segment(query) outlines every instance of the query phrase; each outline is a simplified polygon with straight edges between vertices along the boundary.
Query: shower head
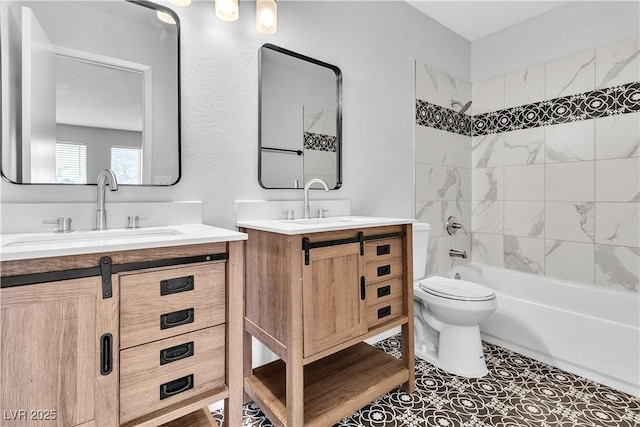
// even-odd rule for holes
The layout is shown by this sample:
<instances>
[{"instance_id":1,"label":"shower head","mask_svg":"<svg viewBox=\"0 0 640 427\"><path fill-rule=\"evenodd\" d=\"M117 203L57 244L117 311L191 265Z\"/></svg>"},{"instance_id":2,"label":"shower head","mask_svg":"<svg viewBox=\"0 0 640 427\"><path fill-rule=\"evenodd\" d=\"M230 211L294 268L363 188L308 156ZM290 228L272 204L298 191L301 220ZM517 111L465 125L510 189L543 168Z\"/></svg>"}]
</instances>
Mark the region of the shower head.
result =
<instances>
[{"instance_id":1,"label":"shower head","mask_svg":"<svg viewBox=\"0 0 640 427\"><path fill-rule=\"evenodd\" d=\"M459 113L463 114L470 108L472 101L470 101L463 105L461 102L454 100L451 101L451 107L458 106L460 107Z\"/></svg>"}]
</instances>

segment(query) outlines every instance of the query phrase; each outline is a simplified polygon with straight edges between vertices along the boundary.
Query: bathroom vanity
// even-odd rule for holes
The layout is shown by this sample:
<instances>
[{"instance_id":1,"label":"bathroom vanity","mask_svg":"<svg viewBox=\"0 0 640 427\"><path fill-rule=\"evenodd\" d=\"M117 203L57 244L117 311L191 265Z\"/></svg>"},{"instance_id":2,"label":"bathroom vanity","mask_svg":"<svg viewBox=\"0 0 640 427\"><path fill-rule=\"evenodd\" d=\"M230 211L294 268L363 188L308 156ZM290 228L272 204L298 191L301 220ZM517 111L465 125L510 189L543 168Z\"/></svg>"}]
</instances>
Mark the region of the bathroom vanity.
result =
<instances>
[{"instance_id":1,"label":"bathroom vanity","mask_svg":"<svg viewBox=\"0 0 640 427\"><path fill-rule=\"evenodd\" d=\"M414 388L412 254L412 226L409 220L357 217L301 220L244 221L237 224L249 237L245 247L246 266L245 289L245 391L276 426L324 426L331 425L380 396L401 385L410 393ZM362 341L396 327L402 327L402 357L398 360ZM251 357L252 335L282 359L252 370Z\"/></svg>"},{"instance_id":2,"label":"bathroom vanity","mask_svg":"<svg viewBox=\"0 0 640 427\"><path fill-rule=\"evenodd\" d=\"M188 225L162 229L121 230L120 234L107 232L98 238L93 231L72 236L48 236L43 233L3 236L1 307L1 402L4 426L42 425L91 426L155 426L170 422L174 425L216 425L204 409L211 403L225 399L227 425L241 426L242 388L242 342L243 256L244 234L203 225Z\"/></svg>"}]
</instances>

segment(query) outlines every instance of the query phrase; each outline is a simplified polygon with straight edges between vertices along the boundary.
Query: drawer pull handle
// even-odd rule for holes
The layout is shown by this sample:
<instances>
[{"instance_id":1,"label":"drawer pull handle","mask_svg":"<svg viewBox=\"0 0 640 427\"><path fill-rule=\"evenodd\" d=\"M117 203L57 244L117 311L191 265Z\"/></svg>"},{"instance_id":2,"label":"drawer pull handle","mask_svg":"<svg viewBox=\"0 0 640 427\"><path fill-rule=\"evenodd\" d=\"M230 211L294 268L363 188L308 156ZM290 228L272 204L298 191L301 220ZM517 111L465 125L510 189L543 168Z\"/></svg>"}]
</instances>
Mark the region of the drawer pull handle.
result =
<instances>
[{"instance_id":1,"label":"drawer pull handle","mask_svg":"<svg viewBox=\"0 0 640 427\"><path fill-rule=\"evenodd\" d=\"M187 324L194 322L195 318L194 308L191 308L183 310L160 315L160 324L161 330L167 329Z\"/></svg>"},{"instance_id":2,"label":"drawer pull handle","mask_svg":"<svg viewBox=\"0 0 640 427\"><path fill-rule=\"evenodd\" d=\"M377 273L378 277L391 274L391 265L384 265L386 266L381 266L377 268Z\"/></svg>"},{"instance_id":3,"label":"drawer pull handle","mask_svg":"<svg viewBox=\"0 0 640 427\"><path fill-rule=\"evenodd\" d=\"M389 243L385 245L383 245L377 246L377 256L386 255L390 254L391 250Z\"/></svg>"},{"instance_id":4,"label":"drawer pull handle","mask_svg":"<svg viewBox=\"0 0 640 427\"><path fill-rule=\"evenodd\" d=\"M189 375L160 385L160 400L171 397L173 396L191 389L194 387L193 374Z\"/></svg>"},{"instance_id":5,"label":"drawer pull handle","mask_svg":"<svg viewBox=\"0 0 640 427\"><path fill-rule=\"evenodd\" d=\"M113 362L112 353L113 355L113 345L112 347L113 339L112 334L106 333L101 336L100 341L100 373L104 376L108 375L112 372Z\"/></svg>"},{"instance_id":6,"label":"drawer pull handle","mask_svg":"<svg viewBox=\"0 0 640 427\"><path fill-rule=\"evenodd\" d=\"M194 290L194 275L164 280L160 281L160 292L161 296L169 295L183 292L188 291Z\"/></svg>"},{"instance_id":7,"label":"drawer pull handle","mask_svg":"<svg viewBox=\"0 0 640 427\"><path fill-rule=\"evenodd\" d=\"M366 298L366 284L365 277L363 276L361 276L360 281L360 296L361 300L365 300Z\"/></svg>"},{"instance_id":8,"label":"drawer pull handle","mask_svg":"<svg viewBox=\"0 0 640 427\"><path fill-rule=\"evenodd\" d=\"M380 319L389 316L391 313L391 306L388 306L378 309L378 319Z\"/></svg>"},{"instance_id":9,"label":"drawer pull handle","mask_svg":"<svg viewBox=\"0 0 640 427\"><path fill-rule=\"evenodd\" d=\"M173 362L190 357L194 355L194 342L192 341L187 343L172 347L160 350L160 365L162 365Z\"/></svg>"},{"instance_id":10,"label":"drawer pull handle","mask_svg":"<svg viewBox=\"0 0 640 427\"><path fill-rule=\"evenodd\" d=\"M386 285L377 289L377 294L378 298L383 298L381 297L387 296L391 294L391 287L390 285Z\"/></svg>"}]
</instances>

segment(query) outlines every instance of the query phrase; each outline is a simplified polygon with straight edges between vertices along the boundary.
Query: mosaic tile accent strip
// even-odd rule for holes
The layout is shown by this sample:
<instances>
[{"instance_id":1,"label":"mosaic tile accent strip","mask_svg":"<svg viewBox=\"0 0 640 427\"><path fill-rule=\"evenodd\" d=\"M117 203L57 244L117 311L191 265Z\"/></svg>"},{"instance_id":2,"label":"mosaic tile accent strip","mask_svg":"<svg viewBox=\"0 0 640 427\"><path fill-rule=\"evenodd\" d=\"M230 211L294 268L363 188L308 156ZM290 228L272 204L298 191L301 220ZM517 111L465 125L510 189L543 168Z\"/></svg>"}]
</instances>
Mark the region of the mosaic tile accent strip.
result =
<instances>
[{"instance_id":1,"label":"mosaic tile accent strip","mask_svg":"<svg viewBox=\"0 0 640 427\"><path fill-rule=\"evenodd\" d=\"M478 136L566 123L640 111L640 82L633 82L628 84L571 95L482 114L471 117L421 100L416 100L416 124L430 127L469 136Z\"/></svg>"},{"instance_id":2,"label":"mosaic tile accent strip","mask_svg":"<svg viewBox=\"0 0 640 427\"><path fill-rule=\"evenodd\" d=\"M337 152L337 137L333 136L309 132L304 132L304 149L316 150L318 151Z\"/></svg>"},{"instance_id":3,"label":"mosaic tile accent strip","mask_svg":"<svg viewBox=\"0 0 640 427\"><path fill-rule=\"evenodd\" d=\"M472 117L450 109L421 100L416 99L416 124L450 132L471 136L472 122Z\"/></svg>"},{"instance_id":4,"label":"mosaic tile accent strip","mask_svg":"<svg viewBox=\"0 0 640 427\"><path fill-rule=\"evenodd\" d=\"M483 378L471 379L460 377L445 372L416 357L416 391L410 395L398 388L383 396L338 423L333 427L423 427L427 426L458 427L566 427L577 426L636 427L640 425L640 399L585 379L494 345L483 343L489 374ZM254 402L244 405L243 427L274 427ZM401 357L401 343L399 334L380 342L375 346L396 357ZM219 422L223 421L222 413L214 412L214 416Z\"/></svg>"}]
</instances>

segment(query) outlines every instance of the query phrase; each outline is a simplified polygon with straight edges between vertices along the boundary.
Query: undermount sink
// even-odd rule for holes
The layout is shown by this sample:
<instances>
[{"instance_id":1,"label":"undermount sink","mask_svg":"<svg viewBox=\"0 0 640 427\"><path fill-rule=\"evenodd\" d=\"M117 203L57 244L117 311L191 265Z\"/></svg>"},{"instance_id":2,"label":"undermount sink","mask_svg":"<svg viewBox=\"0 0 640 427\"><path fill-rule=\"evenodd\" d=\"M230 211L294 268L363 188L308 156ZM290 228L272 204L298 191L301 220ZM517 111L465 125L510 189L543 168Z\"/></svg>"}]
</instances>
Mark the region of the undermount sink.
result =
<instances>
[{"instance_id":1,"label":"undermount sink","mask_svg":"<svg viewBox=\"0 0 640 427\"><path fill-rule=\"evenodd\" d=\"M315 224L345 223L348 222L358 222L360 217L326 217L324 218L310 218L306 219L302 218L290 220L280 220L280 222L288 224L300 225L303 226Z\"/></svg>"},{"instance_id":2,"label":"undermount sink","mask_svg":"<svg viewBox=\"0 0 640 427\"><path fill-rule=\"evenodd\" d=\"M68 233L29 233L17 235L2 239L2 247L11 247L33 245L40 245L52 243L77 242L86 241L99 241L115 239L139 239L155 237L181 235L181 232L170 228L162 228L158 229L131 229L83 231L75 231Z\"/></svg>"}]
</instances>

